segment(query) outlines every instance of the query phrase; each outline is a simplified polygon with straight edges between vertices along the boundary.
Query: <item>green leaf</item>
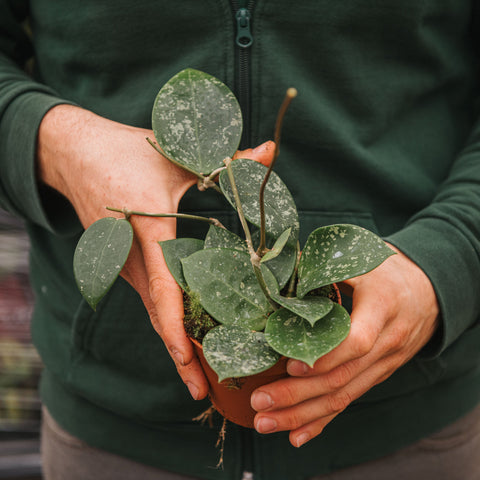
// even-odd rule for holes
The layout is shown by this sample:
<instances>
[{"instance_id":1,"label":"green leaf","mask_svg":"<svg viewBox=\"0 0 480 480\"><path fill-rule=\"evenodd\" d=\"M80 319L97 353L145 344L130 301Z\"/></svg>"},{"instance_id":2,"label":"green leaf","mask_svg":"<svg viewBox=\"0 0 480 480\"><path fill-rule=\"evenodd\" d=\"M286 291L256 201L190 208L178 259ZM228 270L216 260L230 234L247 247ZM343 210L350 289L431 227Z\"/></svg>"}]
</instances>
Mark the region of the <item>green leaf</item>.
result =
<instances>
[{"instance_id":1,"label":"green leaf","mask_svg":"<svg viewBox=\"0 0 480 480\"><path fill-rule=\"evenodd\" d=\"M190 290L197 294L204 309L217 321L224 324L240 323L253 329L262 329L266 321L266 316L271 309L269 302L263 293L258 283L248 254L237 250L215 248L217 249L205 249L197 252L182 261L184 275Z\"/></svg>"},{"instance_id":2,"label":"green leaf","mask_svg":"<svg viewBox=\"0 0 480 480\"><path fill-rule=\"evenodd\" d=\"M286 230L279 236L271 250L266 253L261 259L261 263L263 263L273 259L279 256L286 244L289 239L292 229L291 227Z\"/></svg>"},{"instance_id":3,"label":"green leaf","mask_svg":"<svg viewBox=\"0 0 480 480\"><path fill-rule=\"evenodd\" d=\"M185 291L187 286L183 273L183 270L181 260L189 256L199 250L203 249L204 243L202 240L191 238L179 238L163 241L159 241L168 269L180 287Z\"/></svg>"},{"instance_id":4,"label":"green leaf","mask_svg":"<svg viewBox=\"0 0 480 480\"><path fill-rule=\"evenodd\" d=\"M225 84L214 77L203 72L189 68L178 73L165 84L157 95L152 112L152 127L158 144L170 159L198 175L208 175L214 170L224 165L223 160L227 157L232 157L238 148L242 131L242 121L241 110L235 97Z\"/></svg>"},{"instance_id":5,"label":"green leaf","mask_svg":"<svg viewBox=\"0 0 480 480\"><path fill-rule=\"evenodd\" d=\"M291 242L295 244L298 237L299 224L298 215L295 203L286 186L276 173L272 172L265 190L265 207L266 231L276 239L288 228L292 228ZM267 171L266 167L259 163L248 159L239 159L232 162L231 165L244 213L247 219L256 226L260 226L259 194L261 185ZM221 189L232 206L236 208L235 202L229 180L227 170L220 172L219 181Z\"/></svg>"},{"instance_id":6,"label":"green leaf","mask_svg":"<svg viewBox=\"0 0 480 480\"><path fill-rule=\"evenodd\" d=\"M246 243L243 239L234 233L226 229L211 225L209 229L205 238L205 249L210 248L229 248L242 251L247 252L248 250Z\"/></svg>"},{"instance_id":7,"label":"green leaf","mask_svg":"<svg viewBox=\"0 0 480 480\"><path fill-rule=\"evenodd\" d=\"M291 233L280 255L269 262L269 267L282 287L287 283L293 271L296 261L299 226L298 214L293 198L285 185L275 172L272 172L265 191L265 207L267 242L275 242L285 231L291 228ZM263 165L247 159L234 160L231 165L244 213L246 218L256 226L260 226L259 196L260 188L267 170ZM232 206L236 208L235 202L227 173L224 169L219 176L219 183L223 192Z\"/></svg>"},{"instance_id":8,"label":"green leaf","mask_svg":"<svg viewBox=\"0 0 480 480\"><path fill-rule=\"evenodd\" d=\"M329 313L333 308L335 304L332 300L325 295L310 295L303 298L287 297L280 295L278 283L272 281L272 277L265 273L266 266L262 266L262 271L267 287L269 293L272 299L278 304L302 318L307 320L312 326L319 320Z\"/></svg>"},{"instance_id":9,"label":"green leaf","mask_svg":"<svg viewBox=\"0 0 480 480\"><path fill-rule=\"evenodd\" d=\"M247 328L236 325L221 325L209 331L203 341L203 350L205 358L211 367L217 374L219 378L219 382L227 378L235 378L253 375L264 371L272 367L279 360L280 355L271 348L267 343L263 333L251 331Z\"/></svg>"},{"instance_id":10,"label":"green leaf","mask_svg":"<svg viewBox=\"0 0 480 480\"><path fill-rule=\"evenodd\" d=\"M301 298L308 292L322 286L338 282L367 273L378 266L387 258L395 253L375 234L358 226L345 224L322 227L312 232L308 238L301 256L298 271L298 277L297 296Z\"/></svg>"},{"instance_id":11,"label":"green leaf","mask_svg":"<svg viewBox=\"0 0 480 480\"><path fill-rule=\"evenodd\" d=\"M286 285L293 273L296 264L297 254L297 243L296 239L297 233L291 232L289 241L288 241L278 256L272 259L268 263L268 268L273 274L281 289ZM259 244L259 230L253 233L252 238L255 245ZM267 247L272 248L275 242L273 238L269 235L267 235Z\"/></svg>"},{"instance_id":12,"label":"green leaf","mask_svg":"<svg viewBox=\"0 0 480 480\"><path fill-rule=\"evenodd\" d=\"M335 348L347 337L350 329L350 318L346 310L338 304L335 304L330 313L315 323L313 327L305 320L286 309L279 309L269 317L265 330L266 339L270 346L282 355L303 361L310 366L314 365L315 361Z\"/></svg>"},{"instance_id":13,"label":"green leaf","mask_svg":"<svg viewBox=\"0 0 480 480\"><path fill-rule=\"evenodd\" d=\"M292 312L305 319L313 326L318 321L324 317L334 308L335 304L333 301L326 297L318 296L307 296L301 299L295 297L291 298L283 297L279 295L272 295L272 299L280 305Z\"/></svg>"},{"instance_id":14,"label":"green leaf","mask_svg":"<svg viewBox=\"0 0 480 480\"><path fill-rule=\"evenodd\" d=\"M105 295L118 277L128 257L133 239L133 230L128 220L109 217L98 220L85 231L78 242L74 255L73 267L77 285L82 295L91 307L95 310L98 303Z\"/></svg>"}]
</instances>

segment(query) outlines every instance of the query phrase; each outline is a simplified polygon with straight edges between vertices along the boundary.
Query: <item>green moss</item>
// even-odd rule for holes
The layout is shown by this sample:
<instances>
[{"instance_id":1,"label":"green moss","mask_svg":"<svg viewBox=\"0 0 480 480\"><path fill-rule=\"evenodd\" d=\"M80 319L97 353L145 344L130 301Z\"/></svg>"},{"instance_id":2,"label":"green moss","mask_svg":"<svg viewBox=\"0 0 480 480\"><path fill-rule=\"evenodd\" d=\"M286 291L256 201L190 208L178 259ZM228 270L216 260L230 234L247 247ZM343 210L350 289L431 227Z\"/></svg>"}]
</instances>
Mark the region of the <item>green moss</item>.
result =
<instances>
[{"instance_id":1,"label":"green moss","mask_svg":"<svg viewBox=\"0 0 480 480\"><path fill-rule=\"evenodd\" d=\"M219 324L205 311L200 302L198 295L190 291L184 293L184 309L185 313L184 320L184 324L187 335L201 342L208 331Z\"/></svg>"}]
</instances>

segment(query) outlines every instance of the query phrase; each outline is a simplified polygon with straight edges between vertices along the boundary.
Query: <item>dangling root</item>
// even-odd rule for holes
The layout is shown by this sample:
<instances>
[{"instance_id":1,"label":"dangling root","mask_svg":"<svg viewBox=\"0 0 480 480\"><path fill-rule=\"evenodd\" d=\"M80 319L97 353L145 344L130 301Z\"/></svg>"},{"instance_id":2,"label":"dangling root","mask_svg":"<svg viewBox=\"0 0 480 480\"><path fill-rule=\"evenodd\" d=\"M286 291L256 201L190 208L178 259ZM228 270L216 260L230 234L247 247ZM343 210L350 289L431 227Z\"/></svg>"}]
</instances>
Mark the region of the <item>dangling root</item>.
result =
<instances>
[{"instance_id":1,"label":"dangling root","mask_svg":"<svg viewBox=\"0 0 480 480\"><path fill-rule=\"evenodd\" d=\"M219 448L220 452L219 460L215 468L223 468L224 456L224 448L226 433L227 419L223 417L223 422L216 443L215 448ZM212 404L209 408L196 417L191 420L197 421L204 425L208 420L209 427L213 429L213 415L217 410Z\"/></svg>"},{"instance_id":2,"label":"dangling root","mask_svg":"<svg viewBox=\"0 0 480 480\"><path fill-rule=\"evenodd\" d=\"M209 428L213 428L213 416L216 411L215 407L212 404L209 408L196 417L191 420L195 421L199 421L202 426L208 421Z\"/></svg>"},{"instance_id":3,"label":"dangling root","mask_svg":"<svg viewBox=\"0 0 480 480\"><path fill-rule=\"evenodd\" d=\"M220 430L216 445L215 446L220 449L220 453L219 460L216 466L217 469L222 468L223 470L224 452L224 446L225 442L226 432L227 419L223 417L223 421L221 430Z\"/></svg>"}]
</instances>

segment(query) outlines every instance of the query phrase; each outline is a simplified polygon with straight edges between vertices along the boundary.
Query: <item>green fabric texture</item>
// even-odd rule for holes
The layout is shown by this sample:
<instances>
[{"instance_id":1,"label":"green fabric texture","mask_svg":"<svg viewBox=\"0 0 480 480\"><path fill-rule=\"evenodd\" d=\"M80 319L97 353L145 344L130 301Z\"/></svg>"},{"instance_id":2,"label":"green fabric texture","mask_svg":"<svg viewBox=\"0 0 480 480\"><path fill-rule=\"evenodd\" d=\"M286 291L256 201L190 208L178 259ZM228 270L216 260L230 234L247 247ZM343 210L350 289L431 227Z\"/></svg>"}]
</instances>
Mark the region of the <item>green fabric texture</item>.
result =
<instances>
[{"instance_id":1,"label":"green fabric texture","mask_svg":"<svg viewBox=\"0 0 480 480\"><path fill-rule=\"evenodd\" d=\"M480 258L480 126L477 122L478 78L478 21L468 0L374 0L282 2L261 0L245 2L251 13L252 46L243 54L235 45L235 11L242 3L224 0L146 1L45 0L0 0L0 206L26 219L31 241L31 277L37 300L33 322L33 338L46 366L41 395L56 420L67 430L91 444L154 466L211 479L237 479L244 470L254 471L255 480L302 479L384 455L439 429L471 409L480 399L479 377L480 353ZM212 469L218 459L215 443L220 420L213 430L190 421L209 404L191 400L137 294L121 279L93 313L81 299L72 272L73 251L82 228L67 201L36 182L35 152L38 127L47 110L61 103L77 104L109 119L149 129L152 104L158 90L172 76L185 67L199 68L221 79L235 91L248 114L246 128L254 146L271 138L276 112L287 87L294 86L300 91L285 120L278 171L295 197L300 213L302 241L317 226L335 223L356 223L381 235L412 258L432 280L442 312L440 332L420 354L357 401L330 424L322 435L298 450L289 445L286 434L263 436L233 425L228 428L224 470ZM238 222L217 195L190 190L182 201L181 210L217 217L226 225L238 230ZM198 236L202 233L196 225L179 222L179 236ZM34 72L29 76L22 68L35 51ZM34 46L23 28L28 17Z\"/></svg>"}]
</instances>

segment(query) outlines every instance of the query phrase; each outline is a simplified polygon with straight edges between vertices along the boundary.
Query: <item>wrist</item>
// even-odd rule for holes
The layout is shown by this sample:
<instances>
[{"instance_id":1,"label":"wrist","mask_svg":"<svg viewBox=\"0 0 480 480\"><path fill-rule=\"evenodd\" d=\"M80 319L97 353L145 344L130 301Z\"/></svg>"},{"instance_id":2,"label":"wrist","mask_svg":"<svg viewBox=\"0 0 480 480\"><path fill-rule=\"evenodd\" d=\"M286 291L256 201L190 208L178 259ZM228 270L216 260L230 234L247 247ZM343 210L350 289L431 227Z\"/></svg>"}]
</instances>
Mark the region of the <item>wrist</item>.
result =
<instances>
[{"instance_id":1,"label":"wrist","mask_svg":"<svg viewBox=\"0 0 480 480\"><path fill-rule=\"evenodd\" d=\"M54 107L47 112L43 118L39 128L37 142L37 175L40 182L56 190L68 198L68 176L74 175L76 154L78 150L79 141L81 131L91 120L94 114L77 106L62 104Z\"/></svg>"}]
</instances>

